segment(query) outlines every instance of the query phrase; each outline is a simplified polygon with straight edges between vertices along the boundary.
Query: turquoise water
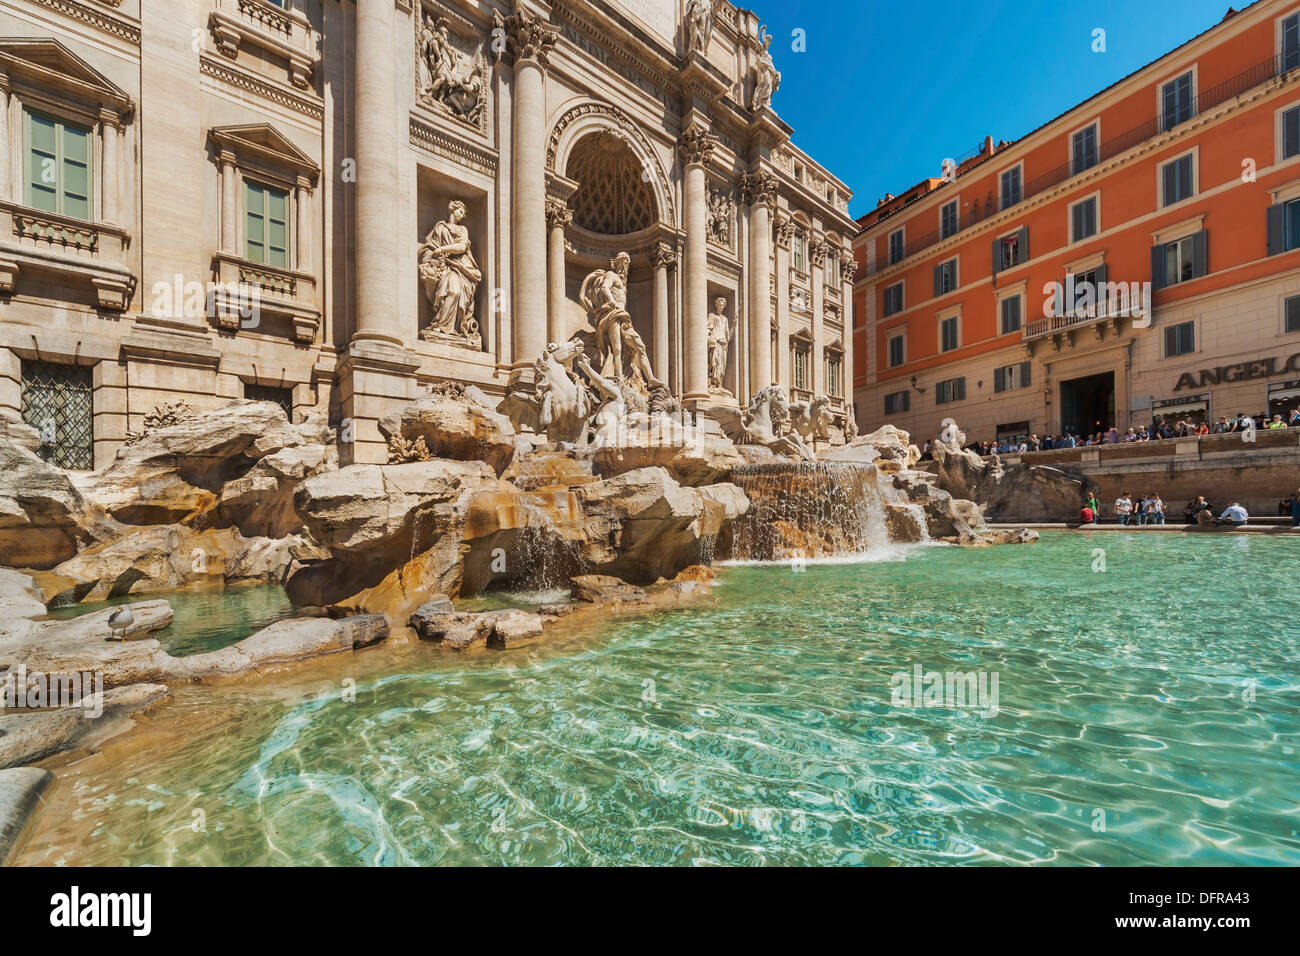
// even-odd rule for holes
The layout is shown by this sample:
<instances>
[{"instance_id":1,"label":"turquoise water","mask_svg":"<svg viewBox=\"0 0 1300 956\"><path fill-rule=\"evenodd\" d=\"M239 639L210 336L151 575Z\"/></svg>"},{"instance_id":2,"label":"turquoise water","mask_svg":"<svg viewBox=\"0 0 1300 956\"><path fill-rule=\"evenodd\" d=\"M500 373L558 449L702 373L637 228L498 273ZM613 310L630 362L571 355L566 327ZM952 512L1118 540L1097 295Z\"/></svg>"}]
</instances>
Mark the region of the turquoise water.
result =
<instances>
[{"instance_id":1,"label":"turquoise water","mask_svg":"<svg viewBox=\"0 0 1300 956\"><path fill-rule=\"evenodd\" d=\"M281 587L252 586L225 590L202 590L175 592L162 595L141 595L125 596L104 602L86 603L50 609L48 619L68 619L123 604L165 598L173 608L174 620L169 627L151 634L167 652L177 657L217 650L234 643L277 621L294 616L295 610Z\"/></svg>"},{"instance_id":2,"label":"turquoise water","mask_svg":"<svg viewBox=\"0 0 1300 956\"><path fill-rule=\"evenodd\" d=\"M360 679L355 703L345 702L328 678L303 689L192 690L154 719L193 723L170 748L142 746L122 765L62 781L22 862L112 863L549 864L1300 864L1296 792L1300 730L1300 633L1294 595L1297 542L1275 538L1108 534L1047 534L1039 545L970 550L934 546L906 551L906 561L729 567L712 599L652 617L614 621L598 636L515 652L457 656L423 648ZM913 708L891 700L891 676L922 671L972 671L998 677L997 713L945 706Z\"/></svg>"}]
</instances>

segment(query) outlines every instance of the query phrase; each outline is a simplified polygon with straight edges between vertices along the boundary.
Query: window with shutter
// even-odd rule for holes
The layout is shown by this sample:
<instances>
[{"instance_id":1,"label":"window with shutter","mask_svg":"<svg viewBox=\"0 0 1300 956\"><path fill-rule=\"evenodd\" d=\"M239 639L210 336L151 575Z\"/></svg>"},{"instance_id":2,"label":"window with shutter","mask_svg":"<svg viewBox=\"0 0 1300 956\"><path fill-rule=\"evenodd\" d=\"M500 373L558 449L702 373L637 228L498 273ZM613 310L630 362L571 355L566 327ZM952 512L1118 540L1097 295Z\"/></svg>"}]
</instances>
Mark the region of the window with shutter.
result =
<instances>
[{"instance_id":1,"label":"window with shutter","mask_svg":"<svg viewBox=\"0 0 1300 956\"><path fill-rule=\"evenodd\" d=\"M1097 126L1094 124L1073 134L1072 141L1072 174L1076 175L1096 165L1099 161L1097 142Z\"/></svg>"},{"instance_id":2,"label":"window with shutter","mask_svg":"<svg viewBox=\"0 0 1300 956\"><path fill-rule=\"evenodd\" d=\"M1001 174L1001 210L1021 202L1021 170L1018 166Z\"/></svg>"},{"instance_id":3,"label":"window with shutter","mask_svg":"<svg viewBox=\"0 0 1300 956\"><path fill-rule=\"evenodd\" d=\"M1167 206L1184 200L1193 196L1193 156L1189 154L1165 164L1162 169L1163 191L1162 205Z\"/></svg>"},{"instance_id":4,"label":"window with shutter","mask_svg":"<svg viewBox=\"0 0 1300 956\"><path fill-rule=\"evenodd\" d=\"M285 268L288 261L288 192L245 179L246 222L245 231L245 257L252 262Z\"/></svg>"},{"instance_id":5,"label":"window with shutter","mask_svg":"<svg viewBox=\"0 0 1300 956\"><path fill-rule=\"evenodd\" d=\"M1192 118L1195 111L1193 95L1193 74L1189 72L1163 85L1163 129L1168 130Z\"/></svg>"},{"instance_id":6,"label":"window with shutter","mask_svg":"<svg viewBox=\"0 0 1300 956\"><path fill-rule=\"evenodd\" d=\"M899 282L884 289L882 313L885 318L901 311L903 307L903 283Z\"/></svg>"},{"instance_id":7,"label":"window with shutter","mask_svg":"<svg viewBox=\"0 0 1300 956\"><path fill-rule=\"evenodd\" d=\"M1097 233L1097 218L1096 197L1094 196L1075 204L1071 207L1072 223L1072 241L1077 242L1090 237Z\"/></svg>"},{"instance_id":8,"label":"window with shutter","mask_svg":"<svg viewBox=\"0 0 1300 956\"><path fill-rule=\"evenodd\" d=\"M995 392L1002 392L1007 389L1005 375L1005 369L1002 367L996 367L994 374L994 388Z\"/></svg>"},{"instance_id":9,"label":"window with shutter","mask_svg":"<svg viewBox=\"0 0 1300 956\"><path fill-rule=\"evenodd\" d=\"M944 205L941 210L941 238L947 238L955 234L958 230L958 205L956 200Z\"/></svg>"},{"instance_id":10,"label":"window with shutter","mask_svg":"<svg viewBox=\"0 0 1300 956\"><path fill-rule=\"evenodd\" d=\"M1167 327L1165 331L1165 357L1174 357L1189 354L1195 351L1195 344L1194 321L1189 321Z\"/></svg>"},{"instance_id":11,"label":"window with shutter","mask_svg":"<svg viewBox=\"0 0 1300 956\"><path fill-rule=\"evenodd\" d=\"M954 316L941 320L941 341L940 352L947 352L959 348L959 319Z\"/></svg>"},{"instance_id":12,"label":"window with shutter","mask_svg":"<svg viewBox=\"0 0 1300 956\"><path fill-rule=\"evenodd\" d=\"M904 258L904 232L901 228L891 233L889 237L889 261L890 265L894 264L900 261Z\"/></svg>"},{"instance_id":13,"label":"window with shutter","mask_svg":"<svg viewBox=\"0 0 1300 956\"><path fill-rule=\"evenodd\" d=\"M1006 335L1020 331L1022 324L1021 296L1015 295L1002 299L1000 304L1001 334Z\"/></svg>"},{"instance_id":14,"label":"window with shutter","mask_svg":"<svg viewBox=\"0 0 1300 956\"><path fill-rule=\"evenodd\" d=\"M1300 105L1283 113L1282 122L1282 156L1284 160L1300 155Z\"/></svg>"},{"instance_id":15,"label":"window with shutter","mask_svg":"<svg viewBox=\"0 0 1300 956\"><path fill-rule=\"evenodd\" d=\"M1284 315L1284 333L1293 333L1300 332L1300 296L1293 296L1285 300Z\"/></svg>"},{"instance_id":16,"label":"window with shutter","mask_svg":"<svg viewBox=\"0 0 1300 956\"><path fill-rule=\"evenodd\" d=\"M888 363L890 368L898 367L904 364L905 360L905 336L901 334L889 337L888 346Z\"/></svg>"},{"instance_id":17,"label":"window with shutter","mask_svg":"<svg viewBox=\"0 0 1300 956\"><path fill-rule=\"evenodd\" d=\"M1025 361L1020 364L1020 385L1027 388L1031 383L1031 362Z\"/></svg>"},{"instance_id":18,"label":"window with shutter","mask_svg":"<svg viewBox=\"0 0 1300 956\"><path fill-rule=\"evenodd\" d=\"M891 415L909 411L910 409L910 394L906 391L890 393L885 396L884 403L885 413Z\"/></svg>"},{"instance_id":19,"label":"window with shutter","mask_svg":"<svg viewBox=\"0 0 1300 956\"><path fill-rule=\"evenodd\" d=\"M26 165L23 178L25 204L44 211L85 220L92 219L91 133L90 129L32 111L24 111Z\"/></svg>"},{"instance_id":20,"label":"window with shutter","mask_svg":"<svg viewBox=\"0 0 1300 956\"><path fill-rule=\"evenodd\" d=\"M1300 13L1296 13L1283 21L1282 30L1282 70L1287 71L1300 65Z\"/></svg>"},{"instance_id":21,"label":"window with shutter","mask_svg":"<svg viewBox=\"0 0 1300 956\"><path fill-rule=\"evenodd\" d=\"M1300 248L1300 199L1288 201L1283 206L1283 251L1289 251Z\"/></svg>"}]
</instances>

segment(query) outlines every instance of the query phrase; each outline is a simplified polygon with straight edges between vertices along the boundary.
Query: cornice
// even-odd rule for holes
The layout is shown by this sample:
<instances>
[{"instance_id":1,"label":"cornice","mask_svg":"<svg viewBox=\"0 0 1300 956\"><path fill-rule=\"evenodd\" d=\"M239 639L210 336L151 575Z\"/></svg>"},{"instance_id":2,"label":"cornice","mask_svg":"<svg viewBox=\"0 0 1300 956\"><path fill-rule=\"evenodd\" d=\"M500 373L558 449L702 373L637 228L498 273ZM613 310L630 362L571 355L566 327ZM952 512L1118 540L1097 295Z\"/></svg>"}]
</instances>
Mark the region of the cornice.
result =
<instances>
[{"instance_id":1,"label":"cornice","mask_svg":"<svg viewBox=\"0 0 1300 956\"><path fill-rule=\"evenodd\" d=\"M319 122L324 120L324 104L320 99L301 95L241 69L222 59L206 54L200 54L200 73L206 75L235 87L254 93L304 115Z\"/></svg>"},{"instance_id":2,"label":"cornice","mask_svg":"<svg viewBox=\"0 0 1300 956\"><path fill-rule=\"evenodd\" d=\"M497 151L468 141L464 137L448 133L427 122L412 115L409 120L409 140L411 144L447 159L467 166L487 176L496 176L499 162Z\"/></svg>"},{"instance_id":3,"label":"cornice","mask_svg":"<svg viewBox=\"0 0 1300 956\"><path fill-rule=\"evenodd\" d=\"M31 0L35 4L56 11L80 22L94 27L128 42L132 45L138 47L141 41L141 29L138 22L116 14L110 13L102 8L73 0ZM120 6L120 0L104 0L103 5L115 7Z\"/></svg>"}]
</instances>

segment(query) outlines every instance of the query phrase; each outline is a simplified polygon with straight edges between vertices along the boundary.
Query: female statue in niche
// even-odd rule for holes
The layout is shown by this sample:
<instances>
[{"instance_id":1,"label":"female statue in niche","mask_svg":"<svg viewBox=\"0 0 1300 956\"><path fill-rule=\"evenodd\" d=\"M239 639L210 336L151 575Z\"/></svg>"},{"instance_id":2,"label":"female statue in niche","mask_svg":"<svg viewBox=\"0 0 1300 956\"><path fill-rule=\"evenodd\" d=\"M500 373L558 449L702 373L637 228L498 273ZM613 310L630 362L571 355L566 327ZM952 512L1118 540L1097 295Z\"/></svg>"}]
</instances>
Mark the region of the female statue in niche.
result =
<instances>
[{"instance_id":1,"label":"female statue in niche","mask_svg":"<svg viewBox=\"0 0 1300 956\"><path fill-rule=\"evenodd\" d=\"M432 309L432 321L421 334L426 338L439 334L475 339L479 334L478 323L473 314L475 294L482 275L473 257L468 229L462 224L467 214L466 206L460 200L452 200L448 207L448 219L437 223L420 246L419 271L421 285Z\"/></svg>"}]
</instances>

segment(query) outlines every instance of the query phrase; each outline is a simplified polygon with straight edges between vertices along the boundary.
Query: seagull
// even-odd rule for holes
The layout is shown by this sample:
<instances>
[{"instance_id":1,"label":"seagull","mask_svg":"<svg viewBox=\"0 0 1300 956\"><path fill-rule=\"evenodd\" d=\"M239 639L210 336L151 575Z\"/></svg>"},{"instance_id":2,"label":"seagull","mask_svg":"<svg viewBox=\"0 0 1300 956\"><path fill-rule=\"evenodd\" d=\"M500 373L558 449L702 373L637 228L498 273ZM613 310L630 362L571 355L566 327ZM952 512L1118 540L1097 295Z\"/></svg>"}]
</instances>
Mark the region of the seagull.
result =
<instances>
[{"instance_id":1,"label":"seagull","mask_svg":"<svg viewBox=\"0 0 1300 956\"><path fill-rule=\"evenodd\" d=\"M118 636L109 636L108 641L124 641L126 630L134 623L134 619L130 604L126 604L113 611L109 616L107 621L110 631Z\"/></svg>"}]
</instances>

